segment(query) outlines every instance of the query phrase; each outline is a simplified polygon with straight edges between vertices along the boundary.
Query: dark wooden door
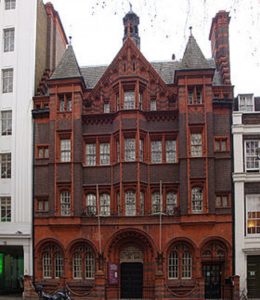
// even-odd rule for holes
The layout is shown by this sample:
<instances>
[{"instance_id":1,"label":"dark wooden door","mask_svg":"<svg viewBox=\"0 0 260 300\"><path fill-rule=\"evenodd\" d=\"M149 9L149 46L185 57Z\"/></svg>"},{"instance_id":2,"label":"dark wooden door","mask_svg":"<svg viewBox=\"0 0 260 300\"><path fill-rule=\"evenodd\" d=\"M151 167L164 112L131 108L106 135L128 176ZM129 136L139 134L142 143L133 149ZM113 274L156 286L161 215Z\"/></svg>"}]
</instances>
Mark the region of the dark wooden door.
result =
<instances>
[{"instance_id":1,"label":"dark wooden door","mask_svg":"<svg viewBox=\"0 0 260 300\"><path fill-rule=\"evenodd\" d=\"M219 264L206 264L204 265L203 266L203 271L205 282L205 299L214 299L221 298L221 265Z\"/></svg>"},{"instance_id":2,"label":"dark wooden door","mask_svg":"<svg viewBox=\"0 0 260 300\"><path fill-rule=\"evenodd\" d=\"M141 263L121 263L121 298L130 299L128 298L135 299L142 298L143 290L143 264Z\"/></svg>"},{"instance_id":3,"label":"dark wooden door","mask_svg":"<svg viewBox=\"0 0 260 300\"><path fill-rule=\"evenodd\" d=\"M260 298L260 256L248 256L247 259L247 282L248 298Z\"/></svg>"}]
</instances>

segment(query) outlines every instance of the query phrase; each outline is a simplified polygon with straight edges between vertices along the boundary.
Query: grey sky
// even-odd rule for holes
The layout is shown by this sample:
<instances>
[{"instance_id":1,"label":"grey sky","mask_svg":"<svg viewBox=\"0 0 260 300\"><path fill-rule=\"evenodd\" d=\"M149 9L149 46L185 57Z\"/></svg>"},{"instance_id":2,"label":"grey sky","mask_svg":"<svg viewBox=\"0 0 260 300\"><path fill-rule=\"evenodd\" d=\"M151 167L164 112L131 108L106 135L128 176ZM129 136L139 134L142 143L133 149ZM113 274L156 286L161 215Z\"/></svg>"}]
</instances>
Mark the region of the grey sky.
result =
<instances>
[{"instance_id":1,"label":"grey sky","mask_svg":"<svg viewBox=\"0 0 260 300\"><path fill-rule=\"evenodd\" d=\"M260 97L260 0L131 0L134 12L140 17L140 23L141 51L149 61L170 60L174 52L177 60L182 57L189 34L189 26L193 26L193 34L206 57L211 58L210 43L208 39L211 22L217 11L223 9L229 11L231 17L230 28L231 74L232 83L235 87L235 94L248 92ZM123 29L122 18L129 10L129 0L51 0L55 8L59 13L67 35L72 35L72 43L80 66L110 64L122 45Z\"/></svg>"}]
</instances>

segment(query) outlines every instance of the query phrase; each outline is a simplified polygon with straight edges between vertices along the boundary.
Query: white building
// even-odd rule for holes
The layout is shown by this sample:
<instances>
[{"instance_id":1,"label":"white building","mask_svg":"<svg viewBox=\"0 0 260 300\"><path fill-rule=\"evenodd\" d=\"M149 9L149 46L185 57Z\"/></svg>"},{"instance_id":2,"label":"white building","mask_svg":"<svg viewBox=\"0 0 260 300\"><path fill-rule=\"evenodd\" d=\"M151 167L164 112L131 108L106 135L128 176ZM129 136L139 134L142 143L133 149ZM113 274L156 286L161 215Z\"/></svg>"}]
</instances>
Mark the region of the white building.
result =
<instances>
[{"instance_id":1,"label":"white building","mask_svg":"<svg viewBox=\"0 0 260 300\"><path fill-rule=\"evenodd\" d=\"M0 224L0 293L19 290L19 277L25 274L32 275L33 271L32 259L33 255L32 238L32 226L33 204L32 193L33 189L32 158L33 151L32 146L32 121L31 117L32 99L40 82L43 87L43 74L48 75L60 58L66 46L67 40L58 15L51 4L44 5L41 0L1 0L0 5L0 77L1 81L0 92Z\"/></svg>"},{"instance_id":2,"label":"white building","mask_svg":"<svg viewBox=\"0 0 260 300\"><path fill-rule=\"evenodd\" d=\"M240 282L241 290L247 292L249 298L260 298L260 98L252 96L254 94L239 94L235 102L235 107L233 115L233 126L232 130L233 134L234 158L234 171L233 175L234 187L235 219L235 273L240 275Z\"/></svg>"}]
</instances>

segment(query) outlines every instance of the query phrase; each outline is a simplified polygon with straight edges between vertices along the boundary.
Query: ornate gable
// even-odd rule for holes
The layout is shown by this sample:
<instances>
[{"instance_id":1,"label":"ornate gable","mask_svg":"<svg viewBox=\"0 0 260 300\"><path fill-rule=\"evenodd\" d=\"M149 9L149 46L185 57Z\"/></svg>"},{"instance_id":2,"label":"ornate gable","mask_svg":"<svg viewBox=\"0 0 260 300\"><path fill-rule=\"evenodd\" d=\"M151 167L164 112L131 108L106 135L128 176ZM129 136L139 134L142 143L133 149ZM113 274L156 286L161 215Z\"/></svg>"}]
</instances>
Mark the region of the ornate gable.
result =
<instances>
[{"instance_id":1,"label":"ornate gable","mask_svg":"<svg viewBox=\"0 0 260 300\"><path fill-rule=\"evenodd\" d=\"M102 111L102 107L107 104L111 106L111 111L117 111L116 106L116 99L121 94L120 90L121 88L125 91L132 91L137 94L141 94L145 91L147 97L158 99L161 97L168 98L168 89L166 84L150 63L145 58L131 38L127 38L123 45L123 46L112 62L107 68L93 89L89 94L87 98L87 103L92 107L92 111L97 113Z\"/></svg>"}]
</instances>

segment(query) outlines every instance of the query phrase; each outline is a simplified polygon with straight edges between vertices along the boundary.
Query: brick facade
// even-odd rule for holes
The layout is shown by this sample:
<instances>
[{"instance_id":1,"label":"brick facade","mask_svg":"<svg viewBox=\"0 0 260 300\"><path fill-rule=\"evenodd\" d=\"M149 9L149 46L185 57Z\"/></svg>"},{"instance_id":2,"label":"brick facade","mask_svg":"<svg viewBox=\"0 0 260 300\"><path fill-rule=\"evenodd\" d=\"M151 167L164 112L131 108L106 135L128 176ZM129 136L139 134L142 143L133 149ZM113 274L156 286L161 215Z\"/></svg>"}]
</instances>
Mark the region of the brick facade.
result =
<instances>
[{"instance_id":1,"label":"brick facade","mask_svg":"<svg viewBox=\"0 0 260 300\"><path fill-rule=\"evenodd\" d=\"M132 16L127 23L129 11L124 20L126 37L123 46L111 64L102 71L98 79L91 79L99 73L95 68L84 69L77 66L72 46L69 46L60 64L48 82L48 96L35 96L33 113L35 130L34 191L35 281L44 285L47 290L53 290L65 283L75 299L118 299L124 297L124 266L142 268L141 295L144 299L204 299L212 287L207 280L213 280L213 269L217 268L219 274L214 292L228 299L233 298L232 241L232 208L231 155L230 134L233 91L224 74L218 75L217 66L210 60L205 59L191 34L182 62L168 62L175 76L166 78L167 74L159 69L159 64L151 64L145 59L135 43L137 39L131 39ZM62 161L64 153L62 143L69 142L68 161ZM64 192L69 193L69 206L62 206L61 199ZM44 158L38 153L46 145L49 154ZM131 110L125 106L127 94L132 102ZM87 201L88 196L95 201L95 212ZM109 147L107 163L102 148ZM218 84L213 83L215 76L222 76ZM134 207L127 201L128 197L133 197ZM48 203L47 209L42 209L42 200ZM151 108L152 100L156 101L156 109ZM104 112L105 104L109 105L109 112ZM152 202L156 195L162 200ZM104 197L111 200L107 207ZM59 273L57 256L62 269ZM162 63L161 70L167 67ZM77 255L83 259L78 262ZM176 201L172 207L170 201Z\"/></svg>"}]
</instances>

